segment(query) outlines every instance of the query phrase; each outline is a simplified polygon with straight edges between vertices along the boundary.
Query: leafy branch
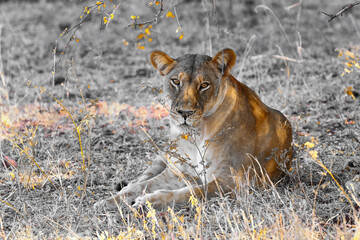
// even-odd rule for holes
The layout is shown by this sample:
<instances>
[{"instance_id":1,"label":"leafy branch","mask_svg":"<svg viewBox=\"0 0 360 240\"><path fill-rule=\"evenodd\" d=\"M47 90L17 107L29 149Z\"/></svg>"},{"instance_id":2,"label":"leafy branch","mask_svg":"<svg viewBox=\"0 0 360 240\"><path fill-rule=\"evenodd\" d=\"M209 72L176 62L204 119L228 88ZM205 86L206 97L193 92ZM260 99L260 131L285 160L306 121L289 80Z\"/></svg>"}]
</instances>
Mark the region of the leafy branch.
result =
<instances>
[{"instance_id":1,"label":"leafy branch","mask_svg":"<svg viewBox=\"0 0 360 240\"><path fill-rule=\"evenodd\" d=\"M135 29L140 28L145 25L149 25L153 23L158 21L160 17L160 15L163 11L164 10L163 5L163 0L159 0L161 1L158 3L160 6L159 10L158 11L154 17L153 19L141 22L137 22L137 20L138 19L134 18L134 23L128 25L129 28L134 27Z\"/></svg>"}]
</instances>

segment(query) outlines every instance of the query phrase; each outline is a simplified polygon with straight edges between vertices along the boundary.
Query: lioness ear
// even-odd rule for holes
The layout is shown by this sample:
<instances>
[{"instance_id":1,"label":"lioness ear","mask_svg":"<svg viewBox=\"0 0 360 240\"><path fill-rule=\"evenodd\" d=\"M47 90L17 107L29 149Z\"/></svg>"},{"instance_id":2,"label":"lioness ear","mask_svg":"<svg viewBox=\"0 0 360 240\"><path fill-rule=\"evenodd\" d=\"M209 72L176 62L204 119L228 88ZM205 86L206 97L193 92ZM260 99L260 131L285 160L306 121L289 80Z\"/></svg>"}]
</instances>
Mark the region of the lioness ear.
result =
<instances>
[{"instance_id":1,"label":"lioness ear","mask_svg":"<svg viewBox=\"0 0 360 240\"><path fill-rule=\"evenodd\" d=\"M155 69L157 69L162 76L166 75L172 70L175 65L176 61L169 57L168 55L161 51L157 50L151 53L150 58L152 64Z\"/></svg>"},{"instance_id":2,"label":"lioness ear","mask_svg":"<svg viewBox=\"0 0 360 240\"><path fill-rule=\"evenodd\" d=\"M211 62L212 62L217 65L220 71L223 75L223 76L227 76L230 72L231 69L234 65L236 61L236 56L233 50L229 49L224 49L216 54L212 59Z\"/></svg>"}]
</instances>

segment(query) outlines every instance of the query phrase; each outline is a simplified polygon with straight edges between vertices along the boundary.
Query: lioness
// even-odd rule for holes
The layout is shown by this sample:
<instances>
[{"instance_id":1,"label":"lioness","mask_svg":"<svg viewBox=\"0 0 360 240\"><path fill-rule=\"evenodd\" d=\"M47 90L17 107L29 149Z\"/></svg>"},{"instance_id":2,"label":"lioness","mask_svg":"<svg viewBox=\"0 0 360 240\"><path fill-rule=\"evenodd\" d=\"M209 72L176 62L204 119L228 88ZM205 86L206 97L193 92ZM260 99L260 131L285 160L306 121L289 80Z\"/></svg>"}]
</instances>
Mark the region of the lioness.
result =
<instances>
[{"instance_id":1,"label":"lioness","mask_svg":"<svg viewBox=\"0 0 360 240\"><path fill-rule=\"evenodd\" d=\"M287 119L278 111L268 107L262 102L255 92L235 79L230 72L235 63L236 55L231 49L225 49L216 54L213 58L206 55L189 54L175 59L160 51L152 51L150 58L152 64L164 78L164 90L170 101L171 107L170 113L171 117L170 139L177 144L176 151L165 158L157 157L144 173L124 187L117 195L97 203L96 206L102 205L113 206L122 199L131 204L139 205L149 201L153 206L157 206L188 201L191 194L200 197L205 195L212 196L218 192L228 193L237 188L242 180L247 176L254 179L258 182L271 181L281 176L283 172L280 164L290 167L292 156L292 131L291 126Z\"/></svg>"}]
</instances>

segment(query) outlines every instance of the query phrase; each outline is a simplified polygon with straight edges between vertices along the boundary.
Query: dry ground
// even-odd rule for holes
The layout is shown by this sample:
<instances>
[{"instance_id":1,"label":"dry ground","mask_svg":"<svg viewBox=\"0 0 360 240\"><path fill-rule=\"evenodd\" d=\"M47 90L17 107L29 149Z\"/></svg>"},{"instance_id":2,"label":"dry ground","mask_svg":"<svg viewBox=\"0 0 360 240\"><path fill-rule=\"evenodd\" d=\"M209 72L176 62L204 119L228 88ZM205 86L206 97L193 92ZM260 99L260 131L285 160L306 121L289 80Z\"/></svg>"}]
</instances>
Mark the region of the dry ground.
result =
<instances>
[{"instance_id":1,"label":"dry ground","mask_svg":"<svg viewBox=\"0 0 360 240\"><path fill-rule=\"evenodd\" d=\"M152 18L159 8L156 4L148 8L149 1L123 1L114 13L113 20L110 15L119 2L115 0L95 7L89 18L75 32L59 37L64 29L73 27L87 16L87 12L97 1L16 1L0 2L0 183L0 234L4 239L101 238L122 237L126 239L175 238L230 239L360 239L359 207L360 177L360 95L359 73L353 65L353 72L343 76L345 57L352 58L350 53L339 58L336 49L347 49L356 54L360 48L359 36L360 7L354 8L344 16L329 23L321 11L332 13L338 11L347 1L306 0L294 1L255 1L248 6L235 0L222 3L217 0L216 13L212 10L212 1L186 1L175 6L178 19L164 16L169 11L175 12L172 4L165 3L161 19L149 28L135 29L127 26L133 23L131 15L139 16L138 22ZM266 104L281 111L291 120L297 153L288 176L272 187L262 190L246 186L234 201L220 196L205 203L194 202L165 209L147 209L146 213L135 211L124 205L117 211L93 210L92 206L98 200L110 196L117 182L123 179L132 179L144 170L156 150L141 126L160 148L166 148L166 134L168 127L166 114L155 93L161 84L160 79L150 65L148 58L151 50L160 49L175 57L188 53L202 53L211 55L227 47L234 49L238 56L237 63L232 71L233 75L256 91ZM106 27L103 23L105 15L110 23ZM180 23L182 29L176 33Z\"/></svg>"}]
</instances>

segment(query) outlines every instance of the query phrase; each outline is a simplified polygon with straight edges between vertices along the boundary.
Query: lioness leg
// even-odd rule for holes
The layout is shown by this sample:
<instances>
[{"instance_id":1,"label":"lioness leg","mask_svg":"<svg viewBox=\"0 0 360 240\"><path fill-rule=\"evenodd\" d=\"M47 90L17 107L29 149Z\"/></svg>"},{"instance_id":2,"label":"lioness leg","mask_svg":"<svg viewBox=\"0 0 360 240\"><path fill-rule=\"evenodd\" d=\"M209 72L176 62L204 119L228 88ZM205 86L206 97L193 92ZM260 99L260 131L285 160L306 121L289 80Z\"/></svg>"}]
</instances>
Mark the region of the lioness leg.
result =
<instances>
[{"instance_id":1,"label":"lioness leg","mask_svg":"<svg viewBox=\"0 0 360 240\"><path fill-rule=\"evenodd\" d=\"M201 186L183 187L179 189L165 190L158 190L152 193L145 194L144 196L140 196L135 199L135 206L139 206L146 203L148 200L152 205L153 207L162 206L174 203L174 204L188 202L191 195L201 198L205 198L205 190L204 192L205 186L203 185ZM219 191L217 182L214 180L207 184L207 188L206 197L210 197L214 195ZM223 193L229 192L230 188L226 188L219 190L225 192Z\"/></svg>"},{"instance_id":2,"label":"lioness leg","mask_svg":"<svg viewBox=\"0 0 360 240\"><path fill-rule=\"evenodd\" d=\"M156 175L151 178L142 181L134 182L125 187L118 193L117 193L115 197L111 197L102 201L97 203L95 207L105 206L112 207L116 206L116 203L119 203L121 198L124 198L126 202L130 204L134 203L134 200L138 197L142 195L144 191L149 193L153 192L157 190L165 190L178 189L186 185L179 177L174 174L170 168L165 168L160 174ZM159 167L156 169L160 169L160 165Z\"/></svg>"},{"instance_id":3,"label":"lioness leg","mask_svg":"<svg viewBox=\"0 0 360 240\"><path fill-rule=\"evenodd\" d=\"M144 172L139 176L128 184L129 185L131 185L135 183L145 181L150 179L161 173L165 170L166 166L166 165L159 155Z\"/></svg>"},{"instance_id":4,"label":"lioness leg","mask_svg":"<svg viewBox=\"0 0 360 240\"><path fill-rule=\"evenodd\" d=\"M118 191L122 190L124 187L132 185L138 182L141 182L150 179L159 174L166 168L166 164L164 162L161 157L157 156L155 159L143 173L136 178L129 182L125 180L122 180L117 184L116 189Z\"/></svg>"}]
</instances>

